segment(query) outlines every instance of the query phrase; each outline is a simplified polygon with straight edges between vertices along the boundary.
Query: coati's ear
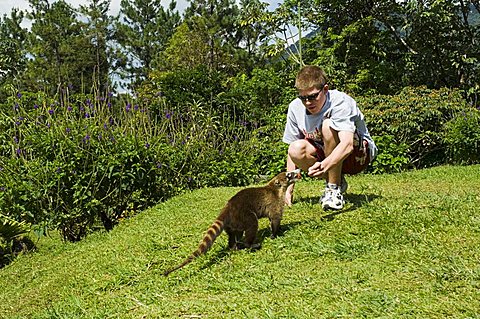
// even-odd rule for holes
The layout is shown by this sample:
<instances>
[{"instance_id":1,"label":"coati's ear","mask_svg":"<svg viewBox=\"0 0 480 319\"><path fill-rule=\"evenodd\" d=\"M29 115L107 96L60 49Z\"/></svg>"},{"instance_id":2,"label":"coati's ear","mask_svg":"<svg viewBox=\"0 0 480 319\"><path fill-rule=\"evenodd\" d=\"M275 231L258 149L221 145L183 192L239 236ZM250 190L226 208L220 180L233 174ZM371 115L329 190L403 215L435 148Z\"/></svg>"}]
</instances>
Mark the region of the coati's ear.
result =
<instances>
[{"instance_id":1,"label":"coati's ear","mask_svg":"<svg viewBox=\"0 0 480 319\"><path fill-rule=\"evenodd\" d=\"M275 179L274 185L275 184L277 186L281 186L281 183L279 179Z\"/></svg>"}]
</instances>

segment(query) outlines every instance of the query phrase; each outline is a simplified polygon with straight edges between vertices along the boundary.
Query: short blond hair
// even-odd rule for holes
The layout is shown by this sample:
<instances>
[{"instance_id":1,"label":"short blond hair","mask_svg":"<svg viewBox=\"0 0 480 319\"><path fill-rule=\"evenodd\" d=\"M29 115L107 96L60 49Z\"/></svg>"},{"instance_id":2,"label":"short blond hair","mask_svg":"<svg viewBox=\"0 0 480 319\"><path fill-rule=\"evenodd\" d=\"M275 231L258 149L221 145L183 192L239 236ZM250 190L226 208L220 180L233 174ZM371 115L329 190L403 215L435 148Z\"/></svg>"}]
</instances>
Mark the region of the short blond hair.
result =
<instances>
[{"instance_id":1,"label":"short blond hair","mask_svg":"<svg viewBox=\"0 0 480 319\"><path fill-rule=\"evenodd\" d=\"M327 83L327 78L325 73L323 69L317 66L311 65L303 66L296 77L295 86L297 90L305 90L309 89L313 87L321 90Z\"/></svg>"}]
</instances>

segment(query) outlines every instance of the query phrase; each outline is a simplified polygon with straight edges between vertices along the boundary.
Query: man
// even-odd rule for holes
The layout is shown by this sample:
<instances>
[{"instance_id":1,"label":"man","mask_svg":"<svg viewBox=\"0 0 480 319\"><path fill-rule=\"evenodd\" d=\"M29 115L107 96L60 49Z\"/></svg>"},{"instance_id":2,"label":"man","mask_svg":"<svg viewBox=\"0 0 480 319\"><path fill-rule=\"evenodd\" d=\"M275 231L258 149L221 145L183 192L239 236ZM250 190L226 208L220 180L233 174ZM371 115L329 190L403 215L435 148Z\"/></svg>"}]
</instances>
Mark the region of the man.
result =
<instances>
[{"instance_id":1,"label":"man","mask_svg":"<svg viewBox=\"0 0 480 319\"><path fill-rule=\"evenodd\" d=\"M289 106L283 141L289 144L287 162L287 171L292 171L298 167L307 172L309 176L326 179L325 190L319 201L324 209L342 210L344 206L344 200L343 196L348 186L343 174L356 174L364 170L377 154L377 149L366 127L363 115L352 98L343 92L329 89L324 71L319 66L305 66L299 72L296 79L295 86L298 92L298 98L291 102ZM292 205L294 185L291 185L287 191L285 200L287 205Z\"/></svg>"}]
</instances>

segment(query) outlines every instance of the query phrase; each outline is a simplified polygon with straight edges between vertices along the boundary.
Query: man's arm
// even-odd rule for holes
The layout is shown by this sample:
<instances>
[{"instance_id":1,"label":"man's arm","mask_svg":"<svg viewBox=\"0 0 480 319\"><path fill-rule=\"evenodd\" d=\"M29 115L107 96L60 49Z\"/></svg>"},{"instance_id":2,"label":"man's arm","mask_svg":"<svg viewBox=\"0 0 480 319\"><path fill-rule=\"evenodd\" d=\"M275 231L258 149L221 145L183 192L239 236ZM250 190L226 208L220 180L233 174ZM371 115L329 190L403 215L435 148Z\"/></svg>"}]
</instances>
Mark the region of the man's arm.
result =
<instances>
[{"instance_id":1,"label":"man's arm","mask_svg":"<svg viewBox=\"0 0 480 319\"><path fill-rule=\"evenodd\" d=\"M319 177L326 173L335 166L342 162L350 155L353 150L353 141L354 133L346 131L339 131L338 134L339 139L339 143L329 155L321 162L317 162L308 169L308 175L312 177Z\"/></svg>"}]
</instances>

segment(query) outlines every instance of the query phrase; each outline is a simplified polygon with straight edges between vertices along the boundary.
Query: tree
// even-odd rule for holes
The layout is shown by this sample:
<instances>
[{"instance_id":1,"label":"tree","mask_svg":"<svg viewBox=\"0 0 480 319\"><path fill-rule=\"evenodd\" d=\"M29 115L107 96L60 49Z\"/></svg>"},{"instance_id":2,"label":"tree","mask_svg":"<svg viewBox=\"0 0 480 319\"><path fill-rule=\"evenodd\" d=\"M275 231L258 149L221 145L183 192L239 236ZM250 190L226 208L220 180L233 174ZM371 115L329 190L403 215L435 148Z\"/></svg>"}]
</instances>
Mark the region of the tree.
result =
<instances>
[{"instance_id":1,"label":"tree","mask_svg":"<svg viewBox=\"0 0 480 319\"><path fill-rule=\"evenodd\" d=\"M208 63L208 68L216 70L228 70L226 71L238 70L238 60L236 60L237 50L239 50L239 44L241 40L238 30L239 24L239 11L234 0L192 0L189 7L186 9L184 18L190 29L196 34L204 36L209 48L207 55Z\"/></svg>"},{"instance_id":2,"label":"tree","mask_svg":"<svg viewBox=\"0 0 480 319\"><path fill-rule=\"evenodd\" d=\"M32 21L31 33L29 35L29 45L28 52L31 58L27 64L27 72L22 76L23 84L33 91L42 90L52 93L61 92L67 89L71 91L79 91L92 88L94 81L94 74L97 66L96 51L90 40L83 31L85 24L78 21L76 12L65 0L60 0L51 4L46 0L29 0L31 10L27 15Z\"/></svg>"},{"instance_id":3,"label":"tree","mask_svg":"<svg viewBox=\"0 0 480 319\"><path fill-rule=\"evenodd\" d=\"M95 56L95 67L94 72L95 86L99 91L104 92L108 90L110 81L109 78L110 70L113 58L113 49L110 48L109 43L113 38L113 30L110 28L113 23L113 18L108 15L110 0L90 0L88 4L80 7L80 12L88 19L83 24L82 30L90 42L93 47Z\"/></svg>"},{"instance_id":4,"label":"tree","mask_svg":"<svg viewBox=\"0 0 480 319\"><path fill-rule=\"evenodd\" d=\"M168 42L181 20L179 13L175 10L176 2L172 1L166 11L162 6L160 0L122 0L119 17L119 21L116 25L116 31L115 38L122 50L124 57L124 63L122 64L123 72L122 77L129 80L135 85L146 79L151 69L159 63L158 59L161 53L166 47Z\"/></svg>"},{"instance_id":5,"label":"tree","mask_svg":"<svg viewBox=\"0 0 480 319\"><path fill-rule=\"evenodd\" d=\"M27 30L21 27L24 16L23 12L13 8L9 18L5 15L0 20L0 87L4 87L8 83L12 85L19 74L24 71L26 65L25 42L27 35ZM2 97L2 93L0 91L0 98Z\"/></svg>"}]
</instances>

